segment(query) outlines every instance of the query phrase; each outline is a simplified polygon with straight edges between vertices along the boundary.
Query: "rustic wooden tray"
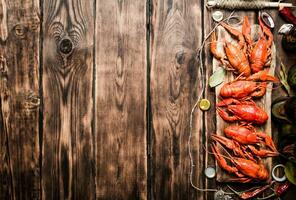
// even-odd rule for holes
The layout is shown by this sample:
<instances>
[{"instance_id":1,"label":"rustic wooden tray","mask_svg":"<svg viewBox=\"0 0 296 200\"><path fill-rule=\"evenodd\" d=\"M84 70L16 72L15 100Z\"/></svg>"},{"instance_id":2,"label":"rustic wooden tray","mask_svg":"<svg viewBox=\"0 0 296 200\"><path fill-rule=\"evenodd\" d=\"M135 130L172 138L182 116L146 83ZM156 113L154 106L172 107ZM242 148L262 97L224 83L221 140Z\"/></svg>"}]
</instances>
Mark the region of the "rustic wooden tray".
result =
<instances>
[{"instance_id":1,"label":"rustic wooden tray","mask_svg":"<svg viewBox=\"0 0 296 200\"><path fill-rule=\"evenodd\" d=\"M269 118L266 124L260 127L256 127L257 129L265 132L266 134L271 135L272 132L271 127L271 109L272 87L272 83L269 83L267 87L268 88L265 96L258 100L256 100L257 105L265 110L269 116ZM216 31L218 43L218 50L224 52L223 47L223 39L224 37L227 41L231 41L235 40L223 27L219 26ZM217 173L217 181L222 182L229 182L231 178L236 177L226 172L222 169L216 163ZM223 131L225 127L231 124L226 122L216 112L217 118L216 125L217 129L216 131L217 135L224 135ZM275 46L276 45L272 44L271 65L269 69L269 74L274 75L276 64L276 51ZM258 38L261 31L259 25L252 25L252 38ZM272 158L263 159L263 162L269 172L271 172L272 162ZM233 73L229 71L225 75L224 84L234 79ZM213 58L213 71L216 71L220 67L222 67L222 65L217 59ZM223 83L215 88L216 98L216 104L219 100L219 96L220 88L222 87ZM222 147L217 146L220 148ZM237 27L240 28L242 27Z\"/></svg>"}]
</instances>

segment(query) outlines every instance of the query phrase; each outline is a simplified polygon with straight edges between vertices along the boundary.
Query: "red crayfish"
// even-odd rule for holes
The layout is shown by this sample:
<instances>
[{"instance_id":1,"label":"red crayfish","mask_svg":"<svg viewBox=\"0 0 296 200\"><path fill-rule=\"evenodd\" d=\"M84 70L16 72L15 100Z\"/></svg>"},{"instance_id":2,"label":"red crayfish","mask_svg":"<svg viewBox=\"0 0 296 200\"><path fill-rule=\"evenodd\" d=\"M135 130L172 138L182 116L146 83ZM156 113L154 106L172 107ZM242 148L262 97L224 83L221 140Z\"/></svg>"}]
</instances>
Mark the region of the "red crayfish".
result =
<instances>
[{"instance_id":1,"label":"red crayfish","mask_svg":"<svg viewBox=\"0 0 296 200\"><path fill-rule=\"evenodd\" d=\"M226 57L217 50L217 43L215 31L211 36L211 43L210 47L211 51L215 58L221 61L223 65L227 66L229 69L237 71L238 73L243 75L247 77L251 75L251 70L249 62L245 52L246 46L243 34L239 31L237 30L225 23L221 23L222 26L226 29L233 35L239 38L239 44L235 45L229 42L225 42L224 48L226 56Z\"/></svg>"},{"instance_id":2,"label":"red crayfish","mask_svg":"<svg viewBox=\"0 0 296 200\"><path fill-rule=\"evenodd\" d=\"M216 145L212 144L211 147L213 153L220 167L225 170L236 175L239 178L233 179L231 180L234 181L244 182L243 183L249 182L255 179L256 180L264 181L268 179L269 178L269 174L267 170L263 164L259 163L259 164L254 161L247 159L238 157L234 157L230 155L228 157L221 154L218 149ZM225 159L225 158L229 160L234 166L230 166Z\"/></svg>"},{"instance_id":3,"label":"red crayfish","mask_svg":"<svg viewBox=\"0 0 296 200\"><path fill-rule=\"evenodd\" d=\"M253 97L262 97L266 92L267 83L266 81L278 82L278 79L275 77L270 75L265 71L261 71L254 74L252 75L246 79L242 79L239 77L234 80L223 85L220 90L220 96L224 98L230 98L228 97L237 98L242 98L250 96ZM253 82L256 81L263 81L265 82Z\"/></svg>"},{"instance_id":4,"label":"red crayfish","mask_svg":"<svg viewBox=\"0 0 296 200\"><path fill-rule=\"evenodd\" d=\"M259 23L262 31L261 36L258 41L254 44L254 43L251 38L250 34L251 30L249 21L247 16L244 17L244 18L242 30L242 34L244 35L245 39L248 44L248 55L251 69L253 73L255 73L261 70L262 70L265 65L268 66L270 63L270 58L271 52L270 48L273 40L273 36L271 32L267 26L266 27L259 16Z\"/></svg>"},{"instance_id":5,"label":"red crayfish","mask_svg":"<svg viewBox=\"0 0 296 200\"><path fill-rule=\"evenodd\" d=\"M222 119L229 122L242 121L259 125L265 124L268 119L268 116L266 112L255 104L255 102L248 100L244 100L240 101L236 99L232 98L228 98L221 101L217 104L217 110ZM226 110L221 109L225 106Z\"/></svg>"},{"instance_id":6,"label":"red crayfish","mask_svg":"<svg viewBox=\"0 0 296 200\"><path fill-rule=\"evenodd\" d=\"M245 145L249 145L247 146L251 151L251 152L257 156L262 157L274 156L278 156L279 154L271 137L265 133L260 131L256 131L254 127L249 125L249 126L232 125L227 127L224 130L224 134L228 137L236 141L241 144ZM270 149L271 150L261 149L257 150L252 144L262 144Z\"/></svg>"}]
</instances>

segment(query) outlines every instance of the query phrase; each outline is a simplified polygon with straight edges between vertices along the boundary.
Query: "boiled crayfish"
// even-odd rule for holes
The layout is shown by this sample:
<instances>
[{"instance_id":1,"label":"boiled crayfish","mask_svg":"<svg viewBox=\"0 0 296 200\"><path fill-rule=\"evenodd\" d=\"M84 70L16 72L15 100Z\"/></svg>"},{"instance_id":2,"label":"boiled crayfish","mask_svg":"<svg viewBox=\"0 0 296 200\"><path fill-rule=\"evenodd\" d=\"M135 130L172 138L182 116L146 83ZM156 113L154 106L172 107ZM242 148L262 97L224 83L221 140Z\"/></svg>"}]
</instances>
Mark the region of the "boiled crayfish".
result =
<instances>
[{"instance_id":1,"label":"boiled crayfish","mask_svg":"<svg viewBox=\"0 0 296 200\"><path fill-rule=\"evenodd\" d=\"M227 66L229 69L234 70L246 77L250 76L251 74L251 70L247 55L246 54L246 46L244 37L242 33L225 23L221 23L222 26L229 31L232 35L236 36L239 40L239 41L238 45L235 45L229 42L225 42L224 48L226 56L226 57L217 50L217 43L215 31L211 36L211 45L210 47L211 51L215 58L221 61L223 65Z\"/></svg>"},{"instance_id":2,"label":"boiled crayfish","mask_svg":"<svg viewBox=\"0 0 296 200\"><path fill-rule=\"evenodd\" d=\"M230 127L232 126L225 128L225 133L226 137L220 135L212 134L211 137L212 140L218 142L228 149L232 151L235 155L240 157L249 159L253 161L255 161L253 154L256 156L261 158L265 157L278 156L279 154L274 145L270 137L264 133L260 132L253 132L243 127L236 126ZM251 146L255 144L263 144L272 150L265 149L261 148L258 149L253 146ZM265 137L265 141L260 140ZM230 132L227 135L226 132ZM249 150L250 152L246 151ZM249 134L251 135L246 135Z\"/></svg>"},{"instance_id":3,"label":"boiled crayfish","mask_svg":"<svg viewBox=\"0 0 296 200\"><path fill-rule=\"evenodd\" d=\"M264 66L268 66L270 63L271 47L270 49L273 40L273 36L271 32L267 26L266 27L259 16L259 23L262 31L261 36L257 42L255 44L251 38L250 34L251 30L249 21L247 16L244 17L244 18L242 30L242 34L243 34L248 45L248 55L251 69L253 73L254 73L258 72L262 70Z\"/></svg>"},{"instance_id":4,"label":"boiled crayfish","mask_svg":"<svg viewBox=\"0 0 296 200\"><path fill-rule=\"evenodd\" d=\"M266 123L268 119L267 113L261 108L256 105L252 98L258 98L265 95L268 82L280 82L277 78L268 74L268 71L262 68L269 65L271 56L271 48L273 37L271 32L262 22L259 17L259 23L262 30L258 41L254 42L250 35L251 31L249 20L246 16L243 21L242 32L224 22L220 23L231 35L237 38L238 42L236 44L223 40L224 56L217 48L217 41L215 31L211 36L211 44L210 49L214 57L220 61L224 65L226 69L233 70L238 76L236 79L223 85L220 90L220 96L222 100L216 104L218 113L222 119L228 122L241 122L241 124L228 126L224 130L224 136L213 134L210 138L218 144L227 152L228 156L222 155L215 144L211 145L212 152L221 168L236 175L236 178L231 181L248 182L255 180L263 181L269 179L269 174L266 168L260 161L262 157L278 156L279 154L271 137L261 131L257 131L251 124L262 125ZM235 157L228 153L229 150Z\"/></svg>"},{"instance_id":5,"label":"boiled crayfish","mask_svg":"<svg viewBox=\"0 0 296 200\"><path fill-rule=\"evenodd\" d=\"M212 140L216 142L218 142L228 149L232 151L236 156L252 160L253 161L255 161L254 157L250 153L246 151L247 149L248 148L244 146L239 144L237 141L233 140L230 139L225 137L214 134L212 134L211 137Z\"/></svg>"},{"instance_id":6,"label":"boiled crayfish","mask_svg":"<svg viewBox=\"0 0 296 200\"><path fill-rule=\"evenodd\" d=\"M267 83L266 81L278 82L278 79L273 76L269 75L266 71L261 71L257 73L250 76L246 79L240 79L240 77L234 80L223 85L220 90L220 96L224 98L231 98L229 97L236 98L242 98L250 96L253 97L262 97L266 92ZM256 81L263 81L265 82L253 82Z\"/></svg>"},{"instance_id":7,"label":"boiled crayfish","mask_svg":"<svg viewBox=\"0 0 296 200\"><path fill-rule=\"evenodd\" d=\"M229 157L222 155L221 154L218 149L216 145L212 144L211 147L213 153L220 167L225 170L236 175L238 178L230 180L233 181L237 181L242 182L244 183L249 182L255 179L256 180L264 181L268 179L269 178L269 174L267 170L264 165L248 159L237 157L233 157L229 155ZM230 166L225 159L226 158L235 166Z\"/></svg>"},{"instance_id":8,"label":"boiled crayfish","mask_svg":"<svg viewBox=\"0 0 296 200\"><path fill-rule=\"evenodd\" d=\"M243 22L242 33L237 29L223 22L221 24L229 33L238 38L239 41L237 45L235 45L229 42L225 42L224 46L225 56L220 53L217 49L217 41L215 32L214 31L211 37L211 44L210 49L215 58L221 61L223 65L231 69L236 70L240 74L242 74L246 77L250 76L252 71L253 74L262 70L264 66L268 66L270 64L271 46L273 40L273 36L269 28L262 22L259 16L259 23L262 31L261 36L255 44L252 39L250 35L251 31L250 24L247 16L245 16Z\"/></svg>"},{"instance_id":9,"label":"boiled crayfish","mask_svg":"<svg viewBox=\"0 0 296 200\"><path fill-rule=\"evenodd\" d=\"M265 133L261 132L257 132L253 126L232 125L231 125L224 129L224 134L228 137L233 139L241 144L255 144L262 143L267 146L271 149L275 151L277 151L275 146L273 142L271 137ZM263 141L264 139L264 143Z\"/></svg>"},{"instance_id":10,"label":"boiled crayfish","mask_svg":"<svg viewBox=\"0 0 296 200\"><path fill-rule=\"evenodd\" d=\"M249 126L236 125L232 125L227 127L224 129L224 134L229 138L230 138L243 145L247 145L248 149L257 156L262 157L274 156L278 156L279 154L271 137L265 133L260 131L256 131L254 127L249 125ZM271 150L261 149L257 150L254 146L250 146L254 144L262 144L270 149Z\"/></svg>"},{"instance_id":11,"label":"boiled crayfish","mask_svg":"<svg viewBox=\"0 0 296 200\"><path fill-rule=\"evenodd\" d=\"M228 139L228 138L214 134L212 134L211 137L212 140L218 142L222 144L228 149L232 150L235 155L238 156L245 158L246 158L247 155L245 153L243 148L242 150L242 147L237 141Z\"/></svg>"},{"instance_id":12,"label":"boiled crayfish","mask_svg":"<svg viewBox=\"0 0 296 200\"><path fill-rule=\"evenodd\" d=\"M242 121L259 125L265 124L268 119L268 116L266 112L256 105L254 101L244 100L240 101L236 99L232 98L228 98L223 100L218 103L217 104L217 110L222 119L229 122ZM226 110L221 109L225 106ZM228 114L231 113L232 115Z\"/></svg>"}]
</instances>

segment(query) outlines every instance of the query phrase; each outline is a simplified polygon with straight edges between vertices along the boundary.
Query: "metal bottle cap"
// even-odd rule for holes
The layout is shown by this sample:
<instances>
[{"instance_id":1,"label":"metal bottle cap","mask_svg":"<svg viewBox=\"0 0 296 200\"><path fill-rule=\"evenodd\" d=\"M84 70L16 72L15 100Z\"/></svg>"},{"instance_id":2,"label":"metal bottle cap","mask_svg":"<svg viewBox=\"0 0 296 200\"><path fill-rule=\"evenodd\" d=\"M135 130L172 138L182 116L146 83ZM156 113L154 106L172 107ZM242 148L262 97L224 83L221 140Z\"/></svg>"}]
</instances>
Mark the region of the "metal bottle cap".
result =
<instances>
[{"instance_id":1,"label":"metal bottle cap","mask_svg":"<svg viewBox=\"0 0 296 200\"><path fill-rule=\"evenodd\" d=\"M225 198L225 194L223 190L217 190L219 191L215 192L214 196L214 200L224 200Z\"/></svg>"},{"instance_id":2,"label":"metal bottle cap","mask_svg":"<svg viewBox=\"0 0 296 200\"><path fill-rule=\"evenodd\" d=\"M207 178L214 178L216 175L216 170L212 167L207 167L205 170L205 174Z\"/></svg>"},{"instance_id":3,"label":"metal bottle cap","mask_svg":"<svg viewBox=\"0 0 296 200\"><path fill-rule=\"evenodd\" d=\"M215 11L214 13L213 11L212 17L214 21L219 22L223 20L223 13L220 11Z\"/></svg>"},{"instance_id":4,"label":"metal bottle cap","mask_svg":"<svg viewBox=\"0 0 296 200\"><path fill-rule=\"evenodd\" d=\"M204 111L205 111L209 110L211 105L210 101L206 99L202 99L201 101L200 99L199 105L200 109Z\"/></svg>"}]
</instances>

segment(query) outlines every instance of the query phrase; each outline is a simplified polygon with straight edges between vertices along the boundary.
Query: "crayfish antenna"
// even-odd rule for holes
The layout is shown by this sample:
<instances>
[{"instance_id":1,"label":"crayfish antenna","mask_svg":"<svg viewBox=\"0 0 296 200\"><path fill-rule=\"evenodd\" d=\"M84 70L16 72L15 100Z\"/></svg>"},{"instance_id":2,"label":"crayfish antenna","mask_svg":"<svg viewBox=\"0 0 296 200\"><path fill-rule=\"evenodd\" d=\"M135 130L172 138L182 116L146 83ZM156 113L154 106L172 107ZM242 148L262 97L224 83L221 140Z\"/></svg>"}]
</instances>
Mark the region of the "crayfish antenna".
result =
<instances>
[{"instance_id":1,"label":"crayfish antenna","mask_svg":"<svg viewBox=\"0 0 296 200\"><path fill-rule=\"evenodd\" d=\"M258 17L260 28L261 26L262 34L264 34L268 36L267 45L267 46L271 46L271 45L273 41L273 35L269 28L263 23L260 16Z\"/></svg>"},{"instance_id":2,"label":"crayfish antenna","mask_svg":"<svg viewBox=\"0 0 296 200\"><path fill-rule=\"evenodd\" d=\"M251 31L250 23L248 18L249 17L245 16L243 22L242 29L242 33L245 39L249 46L250 45L253 43L250 35Z\"/></svg>"},{"instance_id":3,"label":"crayfish antenna","mask_svg":"<svg viewBox=\"0 0 296 200\"><path fill-rule=\"evenodd\" d=\"M232 82L240 80L245 80L246 78L245 76L244 78L244 73L240 73Z\"/></svg>"},{"instance_id":4,"label":"crayfish antenna","mask_svg":"<svg viewBox=\"0 0 296 200\"><path fill-rule=\"evenodd\" d=\"M244 49L246 45L245 42L244 36L243 35L240 31L233 27L223 22L221 22L221 24L231 35L235 36L238 40L238 44L240 49Z\"/></svg>"},{"instance_id":5,"label":"crayfish antenna","mask_svg":"<svg viewBox=\"0 0 296 200\"><path fill-rule=\"evenodd\" d=\"M253 123L247 122L243 122L239 125L242 126L250 130L251 131L255 132L255 127L251 124Z\"/></svg>"},{"instance_id":6,"label":"crayfish antenna","mask_svg":"<svg viewBox=\"0 0 296 200\"><path fill-rule=\"evenodd\" d=\"M279 82L279 79L274 76L270 75L267 70L262 70L260 71L259 71L253 74L247 78L247 80L252 81L267 81L277 83Z\"/></svg>"},{"instance_id":7,"label":"crayfish antenna","mask_svg":"<svg viewBox=\"0 0 296 200\"><path fill-rule=\"evenodd\" d=\"M252 97L248 96L242 98L239 100L243 101L243 102L252 100Z\"/></svg>"}]
</instances>

